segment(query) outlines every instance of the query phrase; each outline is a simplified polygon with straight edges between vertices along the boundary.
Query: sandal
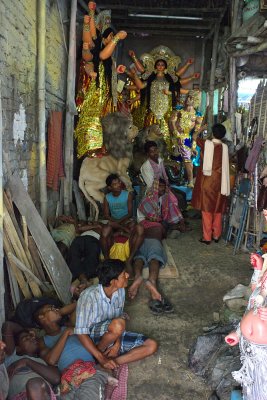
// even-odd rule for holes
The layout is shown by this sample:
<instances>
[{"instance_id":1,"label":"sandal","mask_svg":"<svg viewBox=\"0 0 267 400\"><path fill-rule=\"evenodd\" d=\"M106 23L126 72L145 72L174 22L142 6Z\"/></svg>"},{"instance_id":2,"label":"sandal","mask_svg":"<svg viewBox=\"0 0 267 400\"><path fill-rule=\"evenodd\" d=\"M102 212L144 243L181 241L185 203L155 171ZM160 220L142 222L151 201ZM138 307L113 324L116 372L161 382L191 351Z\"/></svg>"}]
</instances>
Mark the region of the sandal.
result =
<instances>
[{"instance_id":1,"label":"sandal","mask_svg":"<svg viewBox=\"0 0 267 400\"><path fill-rule=\"evenodd\" d=\"M174 308L172 304L166 299L162 298L162 301L161 301L163 308L163 312L167 313L171 313L174 312Z\"/></svg>"},{"instance_id":2,"label":"sandal","mask_svg":"<svg viewBox=\"0 0 267 400\"><path fill-rule=\"evenodd\" d=\"M204 244L209 245L211 244L211 241L205 241L202 237L199 241L199 242Z\"/></svg>"},{"instance_id":3,"label":"sandal","mask_svg":"<svg viewBox=\"0 0 267 400\"><path fill-rule=\"evenodd\" d=\"M157 315L162 314L164 310L163 309L163 303L161 301L157 300L151 300L149 303L149 307L153 314Z\"/></svg>"}]
</instances>

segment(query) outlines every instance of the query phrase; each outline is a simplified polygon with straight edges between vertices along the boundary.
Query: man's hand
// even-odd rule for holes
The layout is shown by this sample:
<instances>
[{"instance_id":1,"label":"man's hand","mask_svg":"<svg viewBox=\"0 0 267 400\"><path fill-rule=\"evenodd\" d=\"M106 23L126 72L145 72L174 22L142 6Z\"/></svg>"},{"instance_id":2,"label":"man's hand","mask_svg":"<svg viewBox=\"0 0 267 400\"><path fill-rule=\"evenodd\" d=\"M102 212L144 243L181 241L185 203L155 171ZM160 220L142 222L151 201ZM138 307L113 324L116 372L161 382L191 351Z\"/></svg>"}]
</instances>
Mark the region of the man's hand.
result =
<instances>
[{"instance_id":1,"label":"man's hand","mask_svg":"<svg viewBox=\"0 0 267 400\"><path fill-rule=\"evenodd\" d=\"M120 340L117 340L111 347L107 348L105 352L104 353L105 356L112 359L112 358L116 358L119 354L120 347L121 345Z\"/></svg>"},{"instance_id":2,"label":"man's hand","mask_svg":"<svg viewBox=\"0 0 267 400\"><path fill-rule=\"evenodd\" d=\"M98 360L102 367L108 369L114 369L118 367L117 363L113 360L109 359L103 355L102 354L101 358L98 358Z\"/></svg>"}]
</instances>

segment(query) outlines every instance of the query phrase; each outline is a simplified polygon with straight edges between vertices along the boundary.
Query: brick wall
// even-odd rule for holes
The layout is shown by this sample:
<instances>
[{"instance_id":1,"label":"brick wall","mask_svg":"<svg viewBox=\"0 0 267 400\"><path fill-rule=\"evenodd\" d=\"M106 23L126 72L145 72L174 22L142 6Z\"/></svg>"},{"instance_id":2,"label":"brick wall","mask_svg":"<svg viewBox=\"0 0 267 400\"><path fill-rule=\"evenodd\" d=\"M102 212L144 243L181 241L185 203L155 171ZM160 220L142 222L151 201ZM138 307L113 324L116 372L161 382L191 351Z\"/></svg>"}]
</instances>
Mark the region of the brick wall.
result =
<instances>
[{"instance_id":1,"label":"brick wall","mask_svg":"<svg viewBox=\"0 0 267 400\"><path fill-rule=\"evenodd\" d=\"M38 155L37 108L37 23L37 0L21 0L17 1L1 0L0 5L0 60L1 88L3 112L3 144L4 156L9 161L5 168L9 165L11 171L18 171L33 200L38 204L39 183L38 176ZM46 24L46 104L47 118L50 110L64 110L64 102L66 89L67 55L64 44L62 29L56 0L46 0L47 11ZM63 21L68 19L69 0L58 0ZM64 24L64 28L67 42L68 40L68 24Z\"/></svg>"}]
</instances>

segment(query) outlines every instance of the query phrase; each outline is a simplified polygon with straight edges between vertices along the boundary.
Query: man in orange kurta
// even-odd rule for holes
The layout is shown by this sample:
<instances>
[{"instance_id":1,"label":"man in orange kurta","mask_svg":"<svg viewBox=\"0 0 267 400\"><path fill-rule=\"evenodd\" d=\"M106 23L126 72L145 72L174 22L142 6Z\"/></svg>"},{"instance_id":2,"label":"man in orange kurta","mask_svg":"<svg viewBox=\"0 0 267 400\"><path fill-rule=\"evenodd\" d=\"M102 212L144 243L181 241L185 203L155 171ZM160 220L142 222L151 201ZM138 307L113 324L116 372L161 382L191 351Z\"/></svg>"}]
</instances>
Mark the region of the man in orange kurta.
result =
<instances>
[{"instance_id":1,"label":"man in orange kurta","mask_svg":"<svg viewBox=\"0 0 267 400\"><path fill-rule=\"evenodd\" d=\"M212 129L213 138L210 142L197 137L196 142L201 150L201 164L197 174L191 203L193 207L202 211L202 221L203 235L199 242L210 244L212 239L218 242L222 233L222 215L225 210L227 198L229 194L229 161L227 145L223 144L221 140L225 135L226 131L224 126L220 124L215 124ZM203 167L205 156L205 152L213 153L206 156L208 157L210 165L210 170L208 173Z\"/></svg>"}]
</instances>

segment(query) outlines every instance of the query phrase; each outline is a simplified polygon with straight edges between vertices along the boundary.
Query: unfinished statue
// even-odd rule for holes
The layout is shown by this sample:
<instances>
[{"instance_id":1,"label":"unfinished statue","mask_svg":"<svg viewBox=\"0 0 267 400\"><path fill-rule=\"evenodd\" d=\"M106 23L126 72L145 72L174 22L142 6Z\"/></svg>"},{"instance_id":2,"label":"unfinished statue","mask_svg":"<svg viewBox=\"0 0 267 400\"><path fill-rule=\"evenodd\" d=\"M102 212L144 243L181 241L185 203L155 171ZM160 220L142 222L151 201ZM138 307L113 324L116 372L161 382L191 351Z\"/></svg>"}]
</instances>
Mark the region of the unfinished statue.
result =
<instances>
[{"instance_id":1,"label":"unfinished statue","mask_svg":"<svg viewBox=\"0 0 267 400\"><path fill-rule=\"evenodd\" d=\"M132 190L131 182L127 172L132 155L132 143L138 132L137 127L133 125L132 120L127 116L119 112L110 113L101 120L103 135L103 143L107 152L99 157L90 158L88 157L83 160L80 171L79 182L79 186L87 199L93 206L96 212L95 216L95 220L98 220L99 210L96 201L103 203L104 198L104 194L101 190L105 188L106 184L105 182L107 177L112 173L117 173L128 190Z\"/></svg>"},{"instance_id":2,"label":"unfinished statue","mask_svg":"<svg viewBox=\"0 0 267 400\"><path fill-rule=\"evenodd\" d=\"M247 309L243 317L237 330L226 336L225 340L228 345L233 346L239 343L240 349L242 366L240 370L233 372L233 377L242 385L244 398L246 400L267 400L267 302L267 255L264 255L265 260L263 263L263 258L257 254L251 254L251 263L254 269L254 273L251 280L251 288L253 291L250 297Z\"/></svg>"}]
</instances>

